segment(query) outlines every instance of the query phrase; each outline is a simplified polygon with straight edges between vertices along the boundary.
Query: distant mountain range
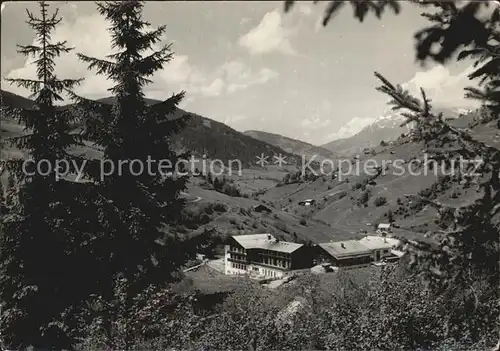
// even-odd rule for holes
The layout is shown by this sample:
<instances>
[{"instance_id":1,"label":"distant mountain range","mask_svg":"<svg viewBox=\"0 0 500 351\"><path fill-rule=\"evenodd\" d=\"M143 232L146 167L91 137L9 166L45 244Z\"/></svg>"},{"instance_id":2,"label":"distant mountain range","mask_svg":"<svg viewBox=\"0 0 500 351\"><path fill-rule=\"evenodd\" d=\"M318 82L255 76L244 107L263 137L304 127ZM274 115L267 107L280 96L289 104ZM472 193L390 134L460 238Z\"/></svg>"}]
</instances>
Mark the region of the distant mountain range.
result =
<instances>
[{"instance_id":1,"label":"distant mountain range","mask_svg":"<svg viewBox=\"0 0 500 351\"><path fill-rule=\"evenodd\" d=\"M397 113L392 111L379 118L351 137L334 140L321 146L316 146L305 142L280 135L256 130L250 130L242 133L222 123L209 118L187 112L178 108L171 118L177 118L188 113L191 117L186 128L173 138L174 145L178 151L190 151L196 155L204 155L213 159L219 159L225 162L238 159L246 166L254 165L258 157L262 154L270 156L281 154L286 156L289 163L300 164L303 156L307 159L314 157L318 161L352 155L361 151L365 148L370 148L379 145L382 140L389 141L397 139L402 133L407 133L411 128L407 126L401 127L405 119ZM2 105L27 108L33 106L33 101L29 99L10 92L1 90L0 95ZM463 109L439 108L433 108L438 112L442 112L445 118L454 119L469 112ZM105 103L112 103L114 98L104 98L98 100ZM146 98L148 104L154 104L161 101Z\"/></svg>"},{"instance_id":2,"label":"distant mountain range","mask_svg":"<svg viewBox=\"0 0 500 351\"><path fill-rule=\"evenodd\" d=\"M178 108L171 118L178 118L188 113L191 117L186 127L178 134L174 136L173 141L174 147L179 151L189 151L198 156L205 155L209 158L222 160L226 164L231 160L240 160L244 166L248 166L255 165L258 156L262 154L269 156L271 160L273 155L281 154L285 156L289 164L300 164L301 157L272 144L263 141L237 131L222 123L209 118L187 112ZM1 106L10 106L20 108L29 108L33 105L33 101L8 91L0 90ZM0 130L0 136L6 137L7 135L12 136L19 132L4 130L3 126ZM114 98L104 98L98 100L105 103L112 103ZM158 100L146 99L148 104L154 104L160 102ZM9 119L9 116L1 116L4 118ZM19 128L14 128L19 131Z\"/></svg>"},{"instance_id":3,"label":"distant mountain range","mask_svg":"<svg viewBox=\"0 0 500 351\"><path fill-rule=\"evenodd\" d=\"M400 127L405 120L400 114L394 111L391 111L373 122L351 137L334 140L320 146L338 154L349 155L359 152L365 148L370 148L378 145L383 141L392 141L397 139L402 133L407 133L411 130L411 126ZM455 119L464 114L470 113L468 110L447 108L434 108L434 112L442 112L445 119Z\"/></svg>"},{"instance_id":4,"label":"distant mountain range","mask_svg":"<svg viewBox=\"0 0 500 351\"><path fill-rule=\"evenodd\" d=\"M10 106L18 108L30 108L34 103L32 100L18 95L4 90L0 90L0 105L3 106Z\"/></svg>"},{"instance_id":5,"label":"distant mountain range","mask_svg":"<svg viewBox=\"0 0 500 351\"><path fill-rule=\"evenodd\" d=\"M324 159L331 159L335 157L335 153L322 147L315 146L311 144L277 134L254 130L244 131L244 134L280 148L290 153L302 156L304 156L306 160L313 159L320 161Z\"/></svg>"}]
</instances>

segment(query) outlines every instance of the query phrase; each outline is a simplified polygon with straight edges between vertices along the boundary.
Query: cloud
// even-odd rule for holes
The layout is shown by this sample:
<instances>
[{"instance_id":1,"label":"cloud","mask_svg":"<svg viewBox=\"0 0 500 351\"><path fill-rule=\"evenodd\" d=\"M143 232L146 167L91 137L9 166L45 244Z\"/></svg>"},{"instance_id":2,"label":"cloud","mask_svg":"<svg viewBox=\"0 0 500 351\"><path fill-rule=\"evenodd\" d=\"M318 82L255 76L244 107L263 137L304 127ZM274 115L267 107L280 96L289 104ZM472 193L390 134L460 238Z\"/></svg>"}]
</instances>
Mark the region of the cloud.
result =
<instances>
[{"instance_id":1,"label":"cloud","mask_svg":"<svg viewBox=\"0 0 500 351\"><path fill-rule=\"evenodd\" d=\"M416 72L410 80L403 84L402 87L408 90L415 96L421 98L420 89L422 87L426 93L427 97L431 99L431 103L436 107L442 107L471 109L479 106L479 102L473 100L465 99L464 94L464 88L468 86L473 86L475 82L468 79L468 75L474 70L473 66L469 66L462 71L456 74L452 74L449 69L441 65L437 65L427 70ZM376 122L384 126L387 124L383 121L389 119L400 123L402 118L399 113L395 113L389 105L384 115L380 117L356 117L344 125L335 133L328 135L331 140L349 137L359 132L364 128Z\"/></svg>"},{"instance_id":2,"label":"cloud","mask_svg":"<svg viewBox=\"0 0 500 351\"><path fill-rule=\"evenodd\" d=\"M280 52L287 55L295 55L296 51L292 47L289 37L292 35L292 31L284 27L281 14L278 10L274 10L274 11L266 13L259 24L239 39L239 45L248 50L250 54L257 55L273 52Z\"/></svg>"},{"instance_id":3,"label":"cloud","mask_svg":"<svg viewBox=\"0 0 500 351\"><path fill-rule=\"evenodd\" d=\"M331 121L329 117L325 119L319 116L330 116L332 113L332 109L333 107L331 102L327 99L323 99L317 106L310 116L305 118L301 120L300 124L302 128L305 128L311 130L320 130L330 125ZM292 93L295 94L295 92Z\"/></svg>"},{"instance_id":4,"label":"cloud","mask_svg":"<svg viewBox=\"0 0 500 351\"><path fill-rule=\"evenodd\" d=\"M369 125L373 123L377 118L369 118L355 117L343 126L335 133L330 134L326 139L330 141L338 139L347 138L356 134L364 128Z\"/></svg>"},{"instance_id":5,"label":"cloud","mask_svg":"<svg viewBox=\"0 0 500 351\"><path fill-rule=\"evenodd\" d=\"M436 106L440 106L462 108L473 108L478 106L477 102L473 100L465 99L464 94L464 88L470 86L474 86L475 81L468 80L468 76L474 69L472 65L457 74L452 74L448 68L442 65L437 65L425 71L416 72L414 76L407 82L401 85L413 94L420 98L420 88L423 88L428 98L432 99L432 104Z\"/></svg>"},{"instance_id":6,"label":"cloud","mask_svg":"<svg viewBox=\"0 0 500 351\"><path fill-rule=\"evenodd\" d=\"M232 127L237 127L239 121L240 122L246 120L248 117L244 115L236 115L225 118L223 121L223 123Z\"/></svg>"},{"instance_id":7,"label":"cloud","mask_svg":"<svg viewBox=\"0 0 500 351\"><path fill-rule=\"evenodd\" d=\"M300 124L302 128L315 129L320 129L326 127L332 122L328 119L322 119L318 117L314 117L312 118L306 118L302 120Z\"/></svg>"},{"instance_id":8,"label":"cloud","mask_svg":"<svg viewBox=\"0 0 500 351\"><path fill-rule=\"evenodd\" d=\"M237 60L233 60L225 63L220 66L217 73L227 82L227 93L230 94L240 90L244 90L254 85L263 84L277 77L278 73L268 68L263 68L255 73L246 65L241 61Z\"/></svg>"},{"instance_id":9,"label":"cloud","mask_svg":"<svg viewBox=\"0 0 500 351\"><path fill-rule=\"evenodd\" d=\"M205 96L219 96L222 92L225 85L224 81L221 80L223 79L217 78L209 85L201 88L202 92Z\"/></svg>"},{"instance_id":10,"label":"cloud","mask_svg":"<svg viewBox=\"0 0 500 351\"><path fill-rule=\"evenodd\" d=\"M299 12L305 16L309 16L312 15L313 11L310 5L308 4L300 4L299 8Z\"/></svg>"},{"instance_id":11,"label":"cloud","mask_svg":"<svg viewBox=\"0 0 500 351\"><path fill-rule=\"evenodd\" d=\"M168 97L171 93L186 90L189 96L197 95L212 97L245 89L258 84L263 84L276 77L277 73L267 68L253 71L244 63L238 60L223 63L211 71L204 70L190 62L188 55L178 54L159 71L152 78L153 83L146 87L147 95L152 98L161 99ZM103 58L112 53L110 44L111 38L107 30L109 23L101 16L96 14L65 20L63 20L52 34L52 41L66 41L68 46L77 48L74 52L64 54L55 60L57 77L66 78L85 78L81 85L75 89L76 93L91 98L105 97L109 95L108 89L112 86L112 82L94 72L87 69L87 65L78 60L75 52L79 52L91 57ZM27 59L23 66L10 71L7 76L11 78L36 78L36 67L32 63L34 59ZM27 97L28 91L12 86L8 90ZM159 49L159 44L153 49Z\"/></svg>"},{"instance_id":12,"label":"cloud","mask_svg":"<svg viewBox=\"0 0 500 351\"><path fill-rule=\"evenodd\" d=\"M78 18L72 23L67 22L63 20L60 25L56 28L52 34L52 38L53 42L62 41L67 41L68 47L76 47L77 49L67 54L63 54L59 57L55 59L56 67L55 71L58 76L65 79L86 77L79 88L75 89L77 93L91 97L107 95L107 89L111 86L104 76L97 76L88 71L86 65L79 61L76 56L76 52L80 52L92 57L105 57L105 55L110 54L109 45L110 37L107 31L108 25L101 16L97 15L85 16ZM32 64L34 59L27 59L22 67L9 71L8 78L32 78L36 77L36 66ZM10 91L23 95L27 94L26 90L11 86ZM77 36L72 33L81 33Z\"/></svg>"},{"instance_id":13,"label":"cloud","mask_svg":"<svg viewBox=\"0 0 500 351\"><path fill-rule=\"evenodd\" d=\"M314 29L314 33L318 33L320 30L324 28L323 24L324 18L324 14L322 13L320 13L316 19L315 22Z\"/></svg>"},{"instance_id":14,"label":"cloud","mask_svg":"<svg viewBox=\"0 0 500 351\"><path fill-rule=\"evenodd\" d=\"M165 65L162 70L158 71L152 79L153 83L145 88L149 91L153 90L158 91L162 91L164 95L166 91L175 91L184 90L190 95L216 96L216 87L221 84L216 82L214 86L210 87L211 84L213 84L215 79L210 80L210 78L198 67L190 63L188 55L176 55L172 60Z\"/></svg>"}]
</instances>

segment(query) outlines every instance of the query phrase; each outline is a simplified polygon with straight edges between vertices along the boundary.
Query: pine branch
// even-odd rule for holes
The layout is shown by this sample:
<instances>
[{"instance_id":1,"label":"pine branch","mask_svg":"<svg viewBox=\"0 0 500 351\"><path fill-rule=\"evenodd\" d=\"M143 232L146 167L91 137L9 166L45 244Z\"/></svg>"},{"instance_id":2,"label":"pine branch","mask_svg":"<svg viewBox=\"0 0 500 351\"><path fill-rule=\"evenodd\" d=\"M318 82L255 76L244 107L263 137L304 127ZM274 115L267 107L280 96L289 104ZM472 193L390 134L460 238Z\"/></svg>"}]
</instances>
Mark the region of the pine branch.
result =
<instances>
[{"instance_id":1,"label":"pine branch","mask_svg":"<svg viewBox=\"0 0 500 351\"><path fill-rule=\"evenodd\" d=\"M465 132L457 129L443 121L442 115L436 115L432 113L425 92L421 89L423 103L412 97L405 91L393 85L377 72L376 77L384 84L376 89L394 98L392 102L402 108L412 111L413 113L405 115L407 121L416 122L419 129L425 139L438 141L444 135L451 135L455 137L462 149L446 151L451 154L465 154L470 157L479 155L483 157L484 167L490 169L491 177L481 184L484 191L484 196L469 204L463 205L459 210L444 205L432 199L417 195L407 195L407 197L415 198L420 202L436 208L441 215L453 209L454 225L442 233L446 236L440 242L441 249L433 250L430 257L428 252L422 255L421 259L427 260L432 257L430 262L424 268L446 285L452 282L459 284L458 280L462 279L462 271L464 267L482 270L484 269L493 270L498 269L488 263L490 256L484 252L493 243L498 241L499 229L491 224L491 219L498 211L498 207L494 206L500 201L500 150L475 139ZM444 266L440 263L443 257L452 257L455 266ZM465 255L472 255L473 259L464 261L461 257Z\"/></svg>"},{"instance_id":2,"label":"pine branch","mask_svg":"<svg viewBox=\"0 0 500 351\"><path fill-rule=\"evenodd\" d=\"M34 45L17 45L18 49L17 52L25 56L27 56L36 57L43 49L42 47Z\"/></svg>"},{"instance_id":3,"label":"pine branch","mask_svg":"<svg viewBox=\"0 0 500 351\"><path fill-rule=\"evenodd\" d=\"M44 82L41 80L28 79L16 78L6 78L5 80L11 84L15 84L17 87L21 87L26 89L32 92L32 95L29 97L32 97L38 94L41 90L41 88Z\"/></svg>"},{"instance_id":4,"label":"pine branch","mask_svg":"<svg viewBox=\"0 0 500 351\"><path fill-rule=\"evenodd\" d=\"M47 81L46 85L51 91L56 99L57 100L62 101L62 99L59 95L55 95L64 92L70 91L76 87L77 86L79 86L84 79L83 78L79 79L58 79L55 75L53 78L48 81Z\"/></svg>"},{"instance_id":5,"label":"pine branch","mask_svg":"<svg viewBox=\"0 0 500 351\"><path fill-rule=\"evenodd\" d=\"M155 116L156 121L160 123L163 121L168 120L168 116L176 112L178 104L184 99L186 92L182 90L179 94L174 94L169 98L161 102L152 105L148 107L148 110L151 115Z\"/></svg>"},{"instance_id":6,"label":"pine branch","mask_svg":"<svg viewBox=\"0 0 500 351\"><path fill-rule=\"evenodd\" d=\"M138 62L136 64L138 72L145 76L152 76L156 72L161 69L167 63L171 61L174 53L170 52L171 44L166 45L158 51L150 55L143 58Z\"/></svg>"},{"instance_id":7,"label":"pine branch","mask_svg":"<svg viewBox=\"0 0 500 351\"><path fill-rule=\"evenodd\" d=\"M333 17L342 7L345 3L349 2L353 9L354 16L362 23L369 12L373 12L379 20L387 7L391 9L395 14L399 14L401 8L397 1L391 0L361 0L339 1L333 0L335 1L329 1L323 17L323 26L327 25ZM287 14L292 8L296 1L284 1L284 10ZM314 1L315 4L320 1Z\"/></svg>"},{"instance_id":8,"label":"pine branch","mask_svg":"<svg viewBox=\"0 0 500 351\"><path fill-rule=\"evenodd\" d=\"M152 46L161 42L161 38L162 38L166 30L166 26L161 26L156 29L142 34L138 41L138 43L137 50L140 51L152 48ZM168 45L168 49L166 50L170 51L170 46L172 45Z\"/></svg>"},{"instance_id":9,"label":"pine branch","mask_svg":"<svg viewBox=\"0 0 500 351\"><path fill-rule=\"evenodd\" d=\"M116 63L110 61L94 58L78 53L77 55L80 60L84 62L89 64L88 69L91 70L96 70L96 74L101 75L105 75L111 77L116 67Z\"/></svg>"}]
</instances>

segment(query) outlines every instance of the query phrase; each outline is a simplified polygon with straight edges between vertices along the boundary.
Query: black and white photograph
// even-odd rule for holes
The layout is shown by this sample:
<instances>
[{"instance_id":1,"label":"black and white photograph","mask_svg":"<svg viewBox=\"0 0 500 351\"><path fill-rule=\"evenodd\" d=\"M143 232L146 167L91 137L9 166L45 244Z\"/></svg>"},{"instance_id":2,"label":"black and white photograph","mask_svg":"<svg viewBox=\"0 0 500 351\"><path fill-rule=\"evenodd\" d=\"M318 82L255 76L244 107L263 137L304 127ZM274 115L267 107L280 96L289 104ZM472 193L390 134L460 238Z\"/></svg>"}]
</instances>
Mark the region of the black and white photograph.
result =
<instances>
[{"instance_id":1,"label":"black and white photograph","mask_svg":"<svg viewBox=\"0 0 500 351\"><path fill-rule=\"evenodd\" d=\"M333 350L500 351L500 0L202 1L133 1L1 1L0 180L0 349L4 351L185 350L202 351Z\"/></svg>"}]
</instances>

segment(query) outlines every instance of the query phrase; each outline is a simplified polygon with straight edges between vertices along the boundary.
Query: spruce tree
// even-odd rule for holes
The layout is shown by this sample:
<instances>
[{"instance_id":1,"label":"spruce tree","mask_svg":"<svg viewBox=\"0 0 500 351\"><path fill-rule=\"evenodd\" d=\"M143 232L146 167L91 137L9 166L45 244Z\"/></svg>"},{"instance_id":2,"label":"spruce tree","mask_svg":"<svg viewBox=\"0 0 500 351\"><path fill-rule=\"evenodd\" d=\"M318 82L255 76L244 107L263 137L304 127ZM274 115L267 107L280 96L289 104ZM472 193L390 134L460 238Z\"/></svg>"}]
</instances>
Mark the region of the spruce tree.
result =
<instances>
[{"instance_id":1,"label":"spruce tree","mask_svg":"<svg viewBox=\"0 0 500 351\"><path fill-rule=\"evenodd\" d=\"M56 107L55 102L64 100L60 94L80 83L78 79L59 79L54 72L54 58L72 50L63 42L51 42L51 33L61 21L57 11L49 15L47 3L40 1L40 18L27 11L28 23L35 33L37 44L20 45L18 52L26 56L34 57L37 77L33 79L8 79L9 83L25 88L31 92L35 100L32 109L6 108L5 113L14 118L29 131L28 135L7 140L11 144L24 151L32 162L31 167L23 171L23 159L7 159L7 169L9 176L7 199L8 214L2 217L2 231L0 235L0 301L3 305L0 333L6 346L11 349L25 348L30 345L38 349L58 349L71 347L73 322L66 313L84 300L79 264L74 252L81 237L74 229L74 215L79 212L74 205L77 196L76 189L71 182L56 179L56 161L72 161L67 149L79 144L79 136L67 132L72 115L68 109ZM33 165L42 161L46 164L38 171Z\"/></svg>"},{"instance_id":2,"label":"spruce tree","mask_svg":"<svg viewBox=\"0 0 500 351\"><path fill-rule=\"evenodd\" d=\"M181 218L183 202L179 195L184 188L187 178L174 175L166 175L164 170L158 169L158 162L167 159L174 166L179 158L171 149L169 137L185 125L187 116L174 119L170 117L178 111L177 106L184 96L184 92L176 94L160 103L148 106L145 100L145 88L150 81L150 77L173 58L169 44L156 51L155 46L161 42L166 26L152 30L148 29L149 24L142 19L143 1L125 1L98 3L98 12L109 21L113 47L117 52L104 59L89 57L83 54L78 55L82 61L89 64L89 69L96 69L97 74L105 76L116 84L109 90L113 94L112 105L107 105L73 95L79 106L97 117L86 120L88 138L103 147L104 159L115 166L115 171L104 177L96 174L97 191L101 199L99 203L100 237L94 241L95 256L103 265L96 273L103 284L98 294L107 302L113 302L107 310L106 325L109 341L115 347L129 347L133 336L130 311L134 300L146 287L153 285L158 287L170 281L186 259L186 250L182 249L183 244L171 230L174 223ZM136 169L130 167L130 163L118 170L119 162L134 161ZM122 334L113 336L113 327L117 322ZM148 160L152 160L152 167L147 170ZM140 173L139 164L145 167Z\"/></svg>"}]
</instances>

